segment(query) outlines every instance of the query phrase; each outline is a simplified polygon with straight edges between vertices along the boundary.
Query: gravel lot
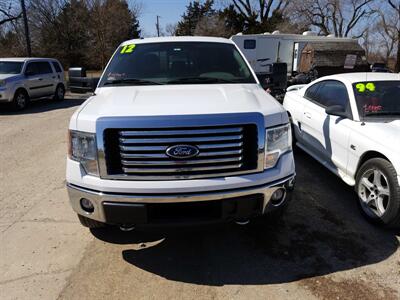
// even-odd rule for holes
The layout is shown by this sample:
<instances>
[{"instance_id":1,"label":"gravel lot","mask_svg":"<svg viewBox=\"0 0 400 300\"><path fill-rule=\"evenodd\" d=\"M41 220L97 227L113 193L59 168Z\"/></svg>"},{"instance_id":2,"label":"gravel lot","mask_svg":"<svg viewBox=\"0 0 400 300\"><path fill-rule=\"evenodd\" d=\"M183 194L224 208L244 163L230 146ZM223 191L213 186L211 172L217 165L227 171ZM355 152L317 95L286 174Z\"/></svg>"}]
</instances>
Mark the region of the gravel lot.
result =
<instances>
[{"instance_id":1,"label":"gravel lot","mask_svg":"<svg viewBox=\"0 0 400 300\"><path fill-rule=\"evenodd\" d=\"M38 102L22 113L14 113L0 106L0 298L5 299L207 299L221 298L240 299L400 299L400 265L399 234L374 227L365 221L358 212L355 196L351 189L300 150L295 154L298 176L295 194L287 213L279 224L267 225L252 223L244 227L230 224L207 228L193 228L164 232L160 231L123 233L117 230L90 231L80 226L69 205L65 185L65 163L68 119L84 98L70 97L60 104L49 101Z\"/></svg>"}]
</instances>

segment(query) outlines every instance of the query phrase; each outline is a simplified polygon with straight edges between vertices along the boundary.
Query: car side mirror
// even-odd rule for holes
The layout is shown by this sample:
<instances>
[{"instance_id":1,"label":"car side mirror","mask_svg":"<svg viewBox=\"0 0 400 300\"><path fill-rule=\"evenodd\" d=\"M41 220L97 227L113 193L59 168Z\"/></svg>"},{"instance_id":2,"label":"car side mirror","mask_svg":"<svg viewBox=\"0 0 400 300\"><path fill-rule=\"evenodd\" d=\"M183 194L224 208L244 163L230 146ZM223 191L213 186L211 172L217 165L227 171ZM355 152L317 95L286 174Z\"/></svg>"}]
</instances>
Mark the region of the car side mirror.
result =
<instances>
[{"instance_id":1,"label":"car side mirror","mask_svg":"<svg viewBox=\"0 0 400 300\"><path fill-rule=\"evenodd\" d=\"M334 105L326 108L325 112L329 115L341 117L346 118L348 118L348 116L345 110L342 106L338 105Z\"/></svg>"}]
</instances>

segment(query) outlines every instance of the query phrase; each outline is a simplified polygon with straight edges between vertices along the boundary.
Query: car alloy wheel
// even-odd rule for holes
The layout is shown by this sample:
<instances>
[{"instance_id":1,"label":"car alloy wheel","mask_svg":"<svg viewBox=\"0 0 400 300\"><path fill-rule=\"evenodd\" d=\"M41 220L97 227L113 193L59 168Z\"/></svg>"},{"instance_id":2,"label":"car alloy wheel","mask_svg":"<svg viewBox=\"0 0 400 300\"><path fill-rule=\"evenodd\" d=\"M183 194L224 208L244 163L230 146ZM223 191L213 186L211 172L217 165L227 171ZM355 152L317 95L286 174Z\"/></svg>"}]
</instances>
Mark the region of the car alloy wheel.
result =
<instances>
[{"instance_id":1,"label":"car alloy wheel","mask_svg":"<svg viewBox=\"0 0 400 300\"><path fill-rule=\"evenodd\" d=\"M21 93L17 96L16 100L16 104L19 109L21 109L25 108L26 104L26 98L24 94L22 93Z\"/></svg>"},{"instance_id":2,"label":"car alloy wheel","mask_svg":"<svg viewBox=\"0 0 400 300\"><path fill-rule=\"evenodd\" d=\"M370 169L362 174L358 189L358 195L361 202L361 206L366 214L372 217L382 217L385 213L389 205L390 199L390 187L389 182L384 174L380 170L376 169Z\"/></svg>"}]
</instances>

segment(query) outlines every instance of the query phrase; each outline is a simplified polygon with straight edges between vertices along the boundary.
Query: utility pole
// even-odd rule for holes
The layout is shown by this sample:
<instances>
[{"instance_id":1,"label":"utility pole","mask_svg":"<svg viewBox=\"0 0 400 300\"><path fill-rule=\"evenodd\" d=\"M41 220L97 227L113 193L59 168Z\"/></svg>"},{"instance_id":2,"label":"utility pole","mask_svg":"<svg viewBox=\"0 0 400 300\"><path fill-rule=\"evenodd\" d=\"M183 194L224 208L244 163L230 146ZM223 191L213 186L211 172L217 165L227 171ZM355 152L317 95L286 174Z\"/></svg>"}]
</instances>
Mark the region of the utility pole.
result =
<instances>
[{"instance_id":1,"label":"utility pole","mask_svg":"<svg viewBox=\"0 0 400 300\"><path fill-rule=\"evenodd\" d=\"M156 27L157 31L157 36L160 37L160 27L159 20L160 16L157 15L156 17L157 17Z\"/></svg>"},{"instance_id":2,"label":"utility pole","mask_svg":"<svg viewBox=\"0 0 400 300\"><path fill-rule=\"evenodd\" d=\"M32 56L31 45L29 29L28 21L26 11L25 0L21 0L21 7L23 16L25 33L26 43L28 57L30 57Z\"/></svg>"}]
</instances>

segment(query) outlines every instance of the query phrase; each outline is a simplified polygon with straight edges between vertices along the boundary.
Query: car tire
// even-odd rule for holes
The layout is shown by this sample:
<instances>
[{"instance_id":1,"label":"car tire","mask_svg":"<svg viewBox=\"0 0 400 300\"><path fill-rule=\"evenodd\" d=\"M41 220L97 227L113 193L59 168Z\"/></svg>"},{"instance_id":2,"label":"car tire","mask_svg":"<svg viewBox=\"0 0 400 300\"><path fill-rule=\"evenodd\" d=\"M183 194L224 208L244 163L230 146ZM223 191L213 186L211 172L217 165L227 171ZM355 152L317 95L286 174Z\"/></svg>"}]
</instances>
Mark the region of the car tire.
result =
<instances>
[{"instance_id":1,"label":"car tire","mask_svg":"<svg viewBox=\"0 0 400 300\"><path fill-rule=\"evenodd\" d=\"M358 171L356 181L356 191L358 198L358 203L362 213L370 222L377 224L381 224L388 228L400 228L400 188L396 171L391 163L385 159L381 158L373 158L364 163Z\"/></svg>"},{"instance_id":2,"label":"car tire","mask_svg":"<svg viewBox=\"0 0 400 300\"><path fill-rule=\"evenodd\" d=\"M63 101L65 96L65 88L62 84L58 84L53 98L56 101Z\"/></svg>"},{"instance_id":3,"label":"car tire","mask_svg":"<svg viewBox=\"0 0 400 300\"><path fill-rule=\"evenodd\" d=\"M78 216L80 222L84 227L91 228L102 228L106 227L106 224L89 218L83 216L78 214L77 216Z\"/></svg>"},{"instance_id":4,"label":"car tire","mask_svg":"<svg viewBox=\"0 0 400 300\"><path fill-rule=\"evenodd\" d=\"M23 110L28 106L29 102L29 97L25 90L17 90L14 96L12 103L14 110L19 111Z\"/></svg>"}]
</instances>

